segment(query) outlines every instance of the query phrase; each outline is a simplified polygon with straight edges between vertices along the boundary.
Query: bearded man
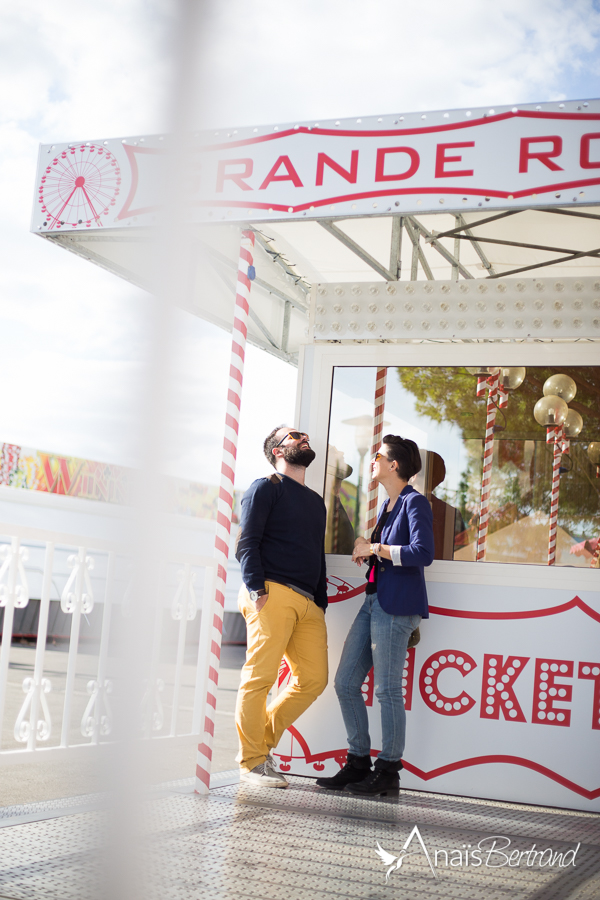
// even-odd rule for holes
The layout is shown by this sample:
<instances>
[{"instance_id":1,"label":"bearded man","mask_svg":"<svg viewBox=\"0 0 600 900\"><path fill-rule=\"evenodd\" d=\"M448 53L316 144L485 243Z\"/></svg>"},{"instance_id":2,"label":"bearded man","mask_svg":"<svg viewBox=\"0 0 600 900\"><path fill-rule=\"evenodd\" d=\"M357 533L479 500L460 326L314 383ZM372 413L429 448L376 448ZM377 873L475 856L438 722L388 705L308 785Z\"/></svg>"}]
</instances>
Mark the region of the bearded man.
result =
<instances>
[{"instance_id":1,"label":"bearded man","mask_svg":"<svg viewBox=\"0 0 600 900\"><path fill-rule=\"evenodd\" d=\"M240 749L237 759L240 765L240 781L261 786L287 788L289 782L276 768L271 752L277 745L283 733L312 703L327 685L327 638L325 620L327 599L324 545L326 510L323 500L317 493L305 486L305 471L315 457L306 434L281 426L271 432L264 442L265 455L276 471L272 476L254 481L243 497L240 529L235 555L240 563L243 581L238 603L247 625L247 652L237 699L236 718ZM267 696L277 677L282 656L292 670L289 685L266 706Z\"/></svg>"}]
</instances>

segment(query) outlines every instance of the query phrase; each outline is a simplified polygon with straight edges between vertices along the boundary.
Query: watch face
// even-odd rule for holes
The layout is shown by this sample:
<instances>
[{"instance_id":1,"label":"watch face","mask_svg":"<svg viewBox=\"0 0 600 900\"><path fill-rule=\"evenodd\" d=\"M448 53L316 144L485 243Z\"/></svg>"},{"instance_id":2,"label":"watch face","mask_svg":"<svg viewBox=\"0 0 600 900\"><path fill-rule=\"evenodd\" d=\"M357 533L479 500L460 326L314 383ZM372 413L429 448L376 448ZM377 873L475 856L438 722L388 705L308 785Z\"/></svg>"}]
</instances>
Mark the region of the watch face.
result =
<instances>
[{"instance_id":1,"label":"watch face","mask_svg":"<svg viewBox=\"0 0 600 900\"><path fill-rule=\"evenodd\" d=\"M250 599L252 602L256 602L259 598L259 596L257 591L251 591L249 594Z\"/></svg>"}]
</instances>

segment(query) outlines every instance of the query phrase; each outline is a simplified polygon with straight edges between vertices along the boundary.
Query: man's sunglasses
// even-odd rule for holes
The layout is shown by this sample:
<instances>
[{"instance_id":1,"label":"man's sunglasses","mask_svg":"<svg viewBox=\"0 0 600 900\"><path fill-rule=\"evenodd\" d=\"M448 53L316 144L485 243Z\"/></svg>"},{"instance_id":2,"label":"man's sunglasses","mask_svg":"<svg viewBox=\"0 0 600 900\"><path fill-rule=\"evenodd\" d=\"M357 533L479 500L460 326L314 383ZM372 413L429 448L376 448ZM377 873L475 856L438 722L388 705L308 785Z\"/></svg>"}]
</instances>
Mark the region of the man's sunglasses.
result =
<instances>
[{"instance_id":1,"label":"man's sunglasses","mask_svg":"<svg viewBox=\"0 0 600 900\"><path fill-rule=\"evenodd\" d=\"M278 447L290 436L293 440L299 440L305 438L308 442L308 435L297 431L290 431L282 438L278 444L276 444L274 449Z\"/></svg>"},{"instance_id":2,"label":"man's sunglasses","mask_svg":"<svg viewBox=\"0 0 600 900\"><path fill-rule=\"evenodd\" d=\"M389 460L383 453L379 452L377 452L373 458L373 462L377 462L381 459L385 459L389 461Z\"/></svg>"}]
</instances>

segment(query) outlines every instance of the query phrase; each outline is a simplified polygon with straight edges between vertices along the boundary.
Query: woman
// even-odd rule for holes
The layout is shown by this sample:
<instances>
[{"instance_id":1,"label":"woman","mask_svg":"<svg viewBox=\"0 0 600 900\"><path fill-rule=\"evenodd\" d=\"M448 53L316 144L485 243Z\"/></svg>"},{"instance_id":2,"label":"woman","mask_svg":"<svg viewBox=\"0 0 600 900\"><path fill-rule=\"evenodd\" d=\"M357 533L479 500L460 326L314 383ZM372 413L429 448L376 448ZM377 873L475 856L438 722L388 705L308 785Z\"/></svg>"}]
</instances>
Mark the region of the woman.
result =
<instances>
[{"instance_id":1,"label":"woman","mask_svg":"<svg viewBox=\"0 0 600 900\"><path fill-rule=\"evenodd\" d=\"M370 541L357 538L352 558L359 565L368 562L366 599L351 628L345 643L335 680L335 686L347 733L349 750L346 765L334 777L316 779L319 786L330 788L347 788L358 796L397 792L405 742L405 713L402 692L402 676L409 638L423 618L429 618L424 571L434 558L434 542L431 507L427 499L408 484L409 479L421 470L421 461L418 447L413 441L386 434L381 448L372 461L373 480L384 486L389 498L382 506ZM371 770L371 749L367 713L361 689L367 673L374 666L375 693L380 703L382 726L382 748Z\"/></svg>"}]
</instances>

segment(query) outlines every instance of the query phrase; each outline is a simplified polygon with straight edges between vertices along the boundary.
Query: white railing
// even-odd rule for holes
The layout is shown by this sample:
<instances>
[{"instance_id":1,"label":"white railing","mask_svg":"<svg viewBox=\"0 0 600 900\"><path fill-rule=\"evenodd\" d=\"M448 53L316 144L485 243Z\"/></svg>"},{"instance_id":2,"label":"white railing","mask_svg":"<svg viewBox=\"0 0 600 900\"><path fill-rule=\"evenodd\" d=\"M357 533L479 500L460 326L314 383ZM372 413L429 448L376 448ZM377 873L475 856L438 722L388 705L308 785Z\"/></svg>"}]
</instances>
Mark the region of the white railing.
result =
<instances>
[{"instance_id":1,"label":"white railing","mask_svg":"<svg viewBox=\"0 0 600 900\"><path fill-rule=\"evenodd\" d=\"M0 657L0 765L36 758L40 752L53 755L113 741L113 718L111 695L120 693L116 646L124 618L133 616L130 600L136 576L121 547L106 541L0 523L0 607L3 611ZM161 564L155 596L149 599L146 612L152 619L151 658L140 685L139 734L146 738L193 738L200 733L207 684L216 563L212 558L167 551ZM37 639L26 646L13 644L15 614L40 600L35 633ZM63 620L62 630L69 632L58 647L47 648L50 621ZM88 633L82 643L82 622Z\"/></svg>"}]
</instances>

